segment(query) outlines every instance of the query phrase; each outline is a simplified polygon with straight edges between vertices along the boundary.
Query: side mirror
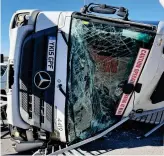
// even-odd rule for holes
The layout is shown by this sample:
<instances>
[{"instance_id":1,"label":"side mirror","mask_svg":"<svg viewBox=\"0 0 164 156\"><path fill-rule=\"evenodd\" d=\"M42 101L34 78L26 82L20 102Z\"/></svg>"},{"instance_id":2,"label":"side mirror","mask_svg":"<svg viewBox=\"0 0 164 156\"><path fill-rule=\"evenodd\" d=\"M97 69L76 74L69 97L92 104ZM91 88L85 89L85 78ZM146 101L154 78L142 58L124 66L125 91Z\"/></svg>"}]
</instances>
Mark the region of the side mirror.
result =
<instances>
[{"instance_id":1,"label":"side mirror","mask_svg":"<svg viewBox=\"0 0 164 156\"><path fill-rule=\"evenodd\" d=\"M104 4L99 4L91 3L87 5L86 5L82 8L80 12L82 13L86 13L84 14L95 12L93 13L108 14L116 14L118 16L123 18L123 20L128 20L128 15L129 15L128 11L129 10L123 7L119 7L111 6Z\"/></svg>"},{"instance_id":2,"label":"side mirror","mask_svg":"<svg viewBox=\"0 0 164 156\"><path fill-rule=\"evenodd\" d=\"M1 54L1 58L0 63L3 63L4 61L4 56L5 55Z\"/></svg>"}]
</instances>

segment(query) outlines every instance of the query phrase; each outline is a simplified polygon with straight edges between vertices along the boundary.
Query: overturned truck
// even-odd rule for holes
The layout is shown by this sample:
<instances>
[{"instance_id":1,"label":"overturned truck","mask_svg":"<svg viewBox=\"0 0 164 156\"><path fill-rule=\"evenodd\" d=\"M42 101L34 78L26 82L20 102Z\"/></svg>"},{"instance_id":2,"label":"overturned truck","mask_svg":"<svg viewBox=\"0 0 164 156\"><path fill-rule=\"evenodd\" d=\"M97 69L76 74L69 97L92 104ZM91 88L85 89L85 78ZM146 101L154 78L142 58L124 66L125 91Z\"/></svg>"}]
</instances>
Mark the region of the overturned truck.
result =
<instances>
[{"instance_id":1,"label":"overturned truck","mask_svg":"<svg viewBox=\"0 0 164 156\"><path fill-rule=\"evenodd\" d=\"M7 93L8 101L7 114L11 137L17 142L15 147L17 151L21 151L48 146L54 146L55 150L61 149L53 154L58 154L63 151L72 149L101 137L129 119L136 119L144 115L148 115L156 112L155 121L160 124L163 120L164 114L162 115L164 108L164 22L151 22L133 21L128 19L128 10L123 7L117 7L92 3L82 8L80 12L66 12L30 10L24 10L18 11L13 15L10 25L10 48L8 74L8 89ZM106 14L106 16L100 16L100 14ZM108 17L111 14L116 16ZM143 122L148 120L146 117ZM119 18L114 17L119 15Z\"/></svg>"}]
</instances>

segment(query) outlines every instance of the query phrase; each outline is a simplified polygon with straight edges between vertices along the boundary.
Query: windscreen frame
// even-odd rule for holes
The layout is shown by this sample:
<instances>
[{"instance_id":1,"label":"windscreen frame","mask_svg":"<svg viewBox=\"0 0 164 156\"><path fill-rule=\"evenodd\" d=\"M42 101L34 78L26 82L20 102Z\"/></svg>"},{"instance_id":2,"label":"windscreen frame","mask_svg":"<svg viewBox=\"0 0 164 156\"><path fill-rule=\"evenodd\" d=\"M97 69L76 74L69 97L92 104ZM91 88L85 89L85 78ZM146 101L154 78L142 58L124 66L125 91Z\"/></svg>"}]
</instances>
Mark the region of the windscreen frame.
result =
<instances>
[{"instance_id":1,"label":"windscreen frame","mask_svg":"<svg viewBox=\"0 0 164 156\"><path fill-rule=\"evenodd\" d=\"M155 37L157 32L157 27L153 25L146 24L130 21L125 21L120 19L100 17L95 15L89 14L85 14L77 12L75 12L72 14L70 30L68 41L68 48L67 65L67 79L66 94L65 111L65 120L66 126L65 125L66 134L66 139L68 144L69 144L68 137L67 120L67 110L66 112L68 101L68 95L67 97L68 89L68 71L69 61L71 45L71 31L73 18L84 20L90 22L90 21L102 24L111 24L109 25L114 26L122 28L135 28L133 29L144 33L150 33L154 34ZM154 40L153 41L154 43Z\"/></svg>"}]
</instances>

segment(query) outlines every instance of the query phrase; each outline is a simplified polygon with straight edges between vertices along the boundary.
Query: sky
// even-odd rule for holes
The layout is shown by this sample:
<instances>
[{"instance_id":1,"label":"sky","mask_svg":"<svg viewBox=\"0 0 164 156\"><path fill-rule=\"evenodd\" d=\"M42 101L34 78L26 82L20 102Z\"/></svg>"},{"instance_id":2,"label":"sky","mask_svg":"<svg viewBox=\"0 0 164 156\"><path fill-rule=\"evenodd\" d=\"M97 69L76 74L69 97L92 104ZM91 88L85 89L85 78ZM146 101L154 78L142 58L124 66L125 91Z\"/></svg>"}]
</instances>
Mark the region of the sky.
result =
<instances>
[{"instance_id":1,"label":"sky","mask_svg":"<svg viewBox=\"0 0 164 156\"><path fill-rule=\"evenodd\" d=\"M10 42L9 41L9 24L12 16L14 12L18 10L27 9L37 9L45 11L79 11L80 9L84 4L84 2L87 3L93 2L98 3L111 5L116 6L123 6L129 9L129 19L133 20L156 21L163 20L164 22L164 8L160 5L159 0L0 0L1 2L1 53L8 55Z\"/></svg>"}]
</instances>

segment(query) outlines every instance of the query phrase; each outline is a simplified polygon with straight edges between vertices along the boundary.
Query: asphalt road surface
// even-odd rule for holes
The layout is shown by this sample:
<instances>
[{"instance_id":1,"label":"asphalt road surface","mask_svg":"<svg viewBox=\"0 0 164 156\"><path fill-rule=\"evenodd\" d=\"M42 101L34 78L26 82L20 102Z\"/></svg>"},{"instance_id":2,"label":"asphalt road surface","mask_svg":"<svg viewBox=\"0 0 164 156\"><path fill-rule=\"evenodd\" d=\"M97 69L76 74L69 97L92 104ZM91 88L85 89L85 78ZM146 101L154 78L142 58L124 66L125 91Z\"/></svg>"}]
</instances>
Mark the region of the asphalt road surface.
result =
<instances>
[{"instance_id":1,"label":"asphalt road surface","mask_svg":"<svg viewBox=\"0 0 164 156\"><path fill-rule=\"evenodd\" d=\"M83 146L79 148L66 153L66 155L164 155L164 127L161 128L157 131L148 137L147 138L137 139L138 136L141 136L152 128L153 128L154 125L145 124L132 121L131 121L129 122L128 122L122 126L121 126L112 132L110 133L105 137ZM34 151L27 151L23 153L16 153L12 147L12 143L10 140L9 134L8 136L1 140L1 154L4 155L31 155ZM6 131L2 127L2 131L1 135Z\"/></svg>"}]
</instances>

